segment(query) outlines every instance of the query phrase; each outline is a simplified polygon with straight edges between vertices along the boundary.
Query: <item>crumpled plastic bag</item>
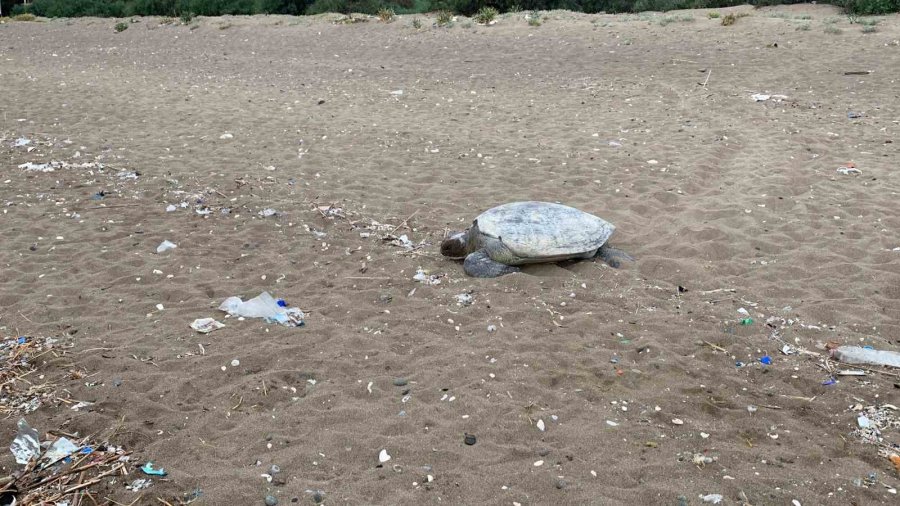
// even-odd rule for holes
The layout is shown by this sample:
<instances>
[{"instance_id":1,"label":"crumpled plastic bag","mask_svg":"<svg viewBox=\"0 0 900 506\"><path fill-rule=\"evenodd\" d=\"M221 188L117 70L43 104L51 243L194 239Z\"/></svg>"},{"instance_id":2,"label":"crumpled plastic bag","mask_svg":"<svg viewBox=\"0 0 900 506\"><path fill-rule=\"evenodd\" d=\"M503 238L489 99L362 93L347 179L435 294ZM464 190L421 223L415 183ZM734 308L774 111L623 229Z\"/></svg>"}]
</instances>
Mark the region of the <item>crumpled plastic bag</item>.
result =
<instances>
[{"instance_id":1,"label":"crumpled plastic bag","mask_svg":"<svg viewBox=\"0 0 900 506\"><path fill-rule=\"evenodd\" d=\"M78 451L80 447L71 442L70 440L64 437L61 437L53 442L49 449L45 453L42 458L44 462L44 466L49 466L56 462L65 458Z\"/></svg>"},{"instance_id":2,"label":"crumpled plastic bag","mask_svg":"<svg viewBox=\"0 0 900 506\"><path fill-rule=\"evenodd\" d=\"M222 302L218 309L224 311L233 316L249 318L262 318L269 323L276 323L287 326L300 326L304 325L305 314L298 308L283 308L268 292L264 292L255 298L245 301L235 296L229 297Z\"/></svg>"},{"instance_id":3,"label":"crumpled plastic bag","mask_svg":"<svg viewBox=\"0 0 900 506\"><path fill-rule=\"evenodd\" d=\"M26 464L40 453L40 449L39 434L35 429L31 428L23 417L17 424L18 432L10 446L10 451L14 454L17 464Z\"/></svg>"}]
</instances>

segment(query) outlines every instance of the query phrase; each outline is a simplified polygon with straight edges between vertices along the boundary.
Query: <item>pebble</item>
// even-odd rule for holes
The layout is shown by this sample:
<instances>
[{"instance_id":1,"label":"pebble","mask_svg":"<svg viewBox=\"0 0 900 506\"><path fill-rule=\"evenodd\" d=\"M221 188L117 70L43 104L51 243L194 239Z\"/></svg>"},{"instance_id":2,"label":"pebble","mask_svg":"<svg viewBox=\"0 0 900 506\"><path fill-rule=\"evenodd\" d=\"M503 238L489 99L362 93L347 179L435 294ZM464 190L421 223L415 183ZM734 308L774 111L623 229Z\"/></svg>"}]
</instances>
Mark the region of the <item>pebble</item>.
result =
<instances>
[{"instance_id":1,"label":"pebble","mask_svg":"<svg viewBox=\"0 0 900 506\"><path fill-rule=\"evenodd\" d=\"M316 490L313 494L312 498L315 503L318 504L324 501L324 494L320 491Z\"/></svg>"},{"instance_id":2,"label":"pebble","mask_svg":"<svg viewBox=\"0 0 900 506\"><path fill-rule=\"evenodd\" d=\"M497 329L498 328L494 325L490 325L487 327L487 331L491 333L495 332Z\"/></svg>"},{"instance_id":3,"label":"pebble","mask_svg":"<svg viewBox=\"0 0 900 506\"><path fill-rule=\"evenodd\" d=\"M265 505L268 506L277 506L278 502L277 498L271 495L267 495L264 500Z\"/></svg>"},{"instance_id":4,"label":"pebble","mask_svg":"<svg viewBox=\"0 0 900 506\"><path fill-rule=\"evenodd\" d=\"M275 464L272 464L269 469L268 474L272 475L273 476L279 473L280 473L281 470L279 466Z\"/></svg>"},{"instance_id":5,"label":"pebble","mask_svg":"<svg viewBox=\"0 0 900 506\"><path fill-rule=\"evenodd\" d=\"M684 421L678 418L674 418L676 419L672 419L672 423L676 425L683 425L684 423Z\"/></svg>"},{"instance_id":6,"label":"pebble","mask_svg":"<svg viewBox=\"0 0 900 506\"><path fill-rule=\"evenodd\" d=\"M405 378L397 378L393 380L393 385L396 386L400 387L405 386L408 384L408 380Z\"/></svg>"},{"instance_id":7,"label":"pebble","mask_svg":"<svg viewBox=\"0 0 900 506\"><path fill-rule=\"evenodd\" d=\"M386 449L382 449L379 454L378 458L380 463L384 463L389 461L392 458L388 453Z\"/></svg>"},{"instance_id":8,"label":"pebble","mask_svg":"<svg viewBox=\"0 0 900 506\"><path fill-rule=\"evenodd\" d=\"M464 443L469 446L474 445L476 444L477 440L476 436L466 433L464 436Z\"/></svg>"},{"instance_id":9,"label":"pebble","mask_svg":"<svg viewBox=\"0 0 900 506\"><path fill-rule=\"evenodd\" d=\"M557 480L555 484L556 488L561 490L567 486L567 482L564 480L561 479Z\"/></svg>"}]
</instances>

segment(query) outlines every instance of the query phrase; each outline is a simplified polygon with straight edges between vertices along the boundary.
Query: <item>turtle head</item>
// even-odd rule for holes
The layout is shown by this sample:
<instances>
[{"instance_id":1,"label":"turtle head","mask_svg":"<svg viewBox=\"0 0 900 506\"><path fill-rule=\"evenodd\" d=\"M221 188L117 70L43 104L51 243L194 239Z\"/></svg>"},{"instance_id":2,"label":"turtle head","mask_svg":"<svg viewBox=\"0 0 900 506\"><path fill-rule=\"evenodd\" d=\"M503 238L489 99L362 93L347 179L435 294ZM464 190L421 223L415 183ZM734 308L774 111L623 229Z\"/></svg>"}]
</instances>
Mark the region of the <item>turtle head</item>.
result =
<instances>
[{"instance_id":1,"label":"turtle head","mask_svg":"<svg viewBox=\"0 0 900 506\"><path fill-rule=\"evenodd\" d=\"M441 254L444 256L456 259L463 258L469 254L468 241L468 231L464 231L462 232L454 232L445 238L441 244Z\"/></svg>"}]
</instances>

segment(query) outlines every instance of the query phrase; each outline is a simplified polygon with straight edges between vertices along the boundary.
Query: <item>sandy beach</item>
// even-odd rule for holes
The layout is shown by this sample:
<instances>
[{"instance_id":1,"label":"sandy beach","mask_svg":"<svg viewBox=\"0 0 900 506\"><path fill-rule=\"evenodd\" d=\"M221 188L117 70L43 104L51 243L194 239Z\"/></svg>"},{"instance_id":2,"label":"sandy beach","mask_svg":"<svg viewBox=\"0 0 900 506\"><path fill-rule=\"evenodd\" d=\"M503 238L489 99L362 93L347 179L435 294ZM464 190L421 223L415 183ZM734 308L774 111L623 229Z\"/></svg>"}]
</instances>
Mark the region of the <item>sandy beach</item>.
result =
<instances>
[{"instance_id":1,"label":"sandy beach","mask_svg":"<svg viewBox=\"0 0 900 506\"><path fill-rule=\"evenodd\" d=\"M887 457L900 438L900 394L900 370L876 369L863 376L842 376L824 348L828 342L900 351L900 74L900 16L882 17L871 34L830 6L799 5L774 8L734 7L717 13L748 13L729 27L703 10L641 15L546 14L542 26L529 26L522 13L502 15L492 27L460 18L450 27L435 27L433 16L403 16L393 22L335 23L339 16L199 18L189 25L139 17L119 34L109 18L0 23L0 339L51 337L59 341L25 380L52 383L54 393L24 417L34 429L96 438L132 451L129 465L88 488L97 504L261 504L267 495L292 504L702 505L709 494L722 494L722 504L783 505L896 504L900 475ZM494 279L473 279L438 253L441 239L492 206L516 200L557 201L601 216L618 227L610 242L637 258L619 270L591 261L528 266L520 273ZM307 313L303 328L229 317L217 308L228 296L253 297L266 291ZM869 408L886 414L879 446L860 437L858 415ZM169 472L138 491L126 490L148 460ZM12 407L0 424L3 444L13 439L22 410ZM209 316L226 325L208 334L192 331L190 322ZM5 449L0 459L4 477L20 467ZM436 284L413 280L420 269ZM166 239L178 247L157 254Z\"/></svg>"}]
</instances>

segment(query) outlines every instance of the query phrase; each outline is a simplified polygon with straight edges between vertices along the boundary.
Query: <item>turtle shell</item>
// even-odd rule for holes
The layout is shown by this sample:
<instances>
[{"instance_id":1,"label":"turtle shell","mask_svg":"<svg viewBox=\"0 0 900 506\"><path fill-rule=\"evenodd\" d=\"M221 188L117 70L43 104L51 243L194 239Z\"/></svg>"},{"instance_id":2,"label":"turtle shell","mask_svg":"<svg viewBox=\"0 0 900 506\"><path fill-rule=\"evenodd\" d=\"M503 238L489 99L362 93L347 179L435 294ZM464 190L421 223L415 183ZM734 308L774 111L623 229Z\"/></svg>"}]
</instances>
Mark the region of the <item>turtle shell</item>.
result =
<instances>
[{"instance_id":1,"label":"turtle shell","mask_svg":"<svg viewBox=\"0 0 900 506\"><path fill-rule=\"evenodd\" d=\"M595 251L605 243L616 229L612 224L596 216L574 208L559 204L543 202L530 201L504 204L487 210L476 218L476 224L480 233L498 239L520 258L537 260L576 257Z\"/></svg>"}]
</instances>

